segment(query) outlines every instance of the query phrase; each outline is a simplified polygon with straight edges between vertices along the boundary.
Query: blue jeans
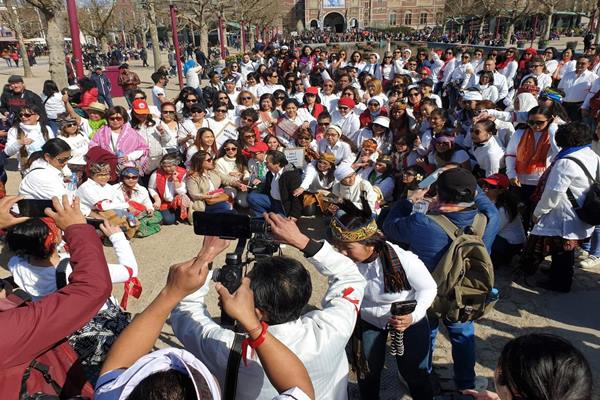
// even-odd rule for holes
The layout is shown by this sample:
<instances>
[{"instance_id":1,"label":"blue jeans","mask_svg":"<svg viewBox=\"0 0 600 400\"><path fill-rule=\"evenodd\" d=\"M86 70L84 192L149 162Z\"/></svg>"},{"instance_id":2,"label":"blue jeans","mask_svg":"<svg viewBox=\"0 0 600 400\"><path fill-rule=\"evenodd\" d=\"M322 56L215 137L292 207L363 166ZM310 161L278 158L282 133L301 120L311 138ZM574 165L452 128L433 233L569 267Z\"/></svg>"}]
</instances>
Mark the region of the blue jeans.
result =
<instances>
[{"instance_id":1,"label":"blue jeans","mask_svg":"<svg viewBox=\"0 0 600 400\"><path fill-rule=\"evenodd\" d=\"M260 193L253 191L248 194L247 199L248 204L250 208L253 212L255 216L262 216L266 212L276 212L274 213L285 215L281 202L272 198L268 195Z\"/></svg>"},{"instance_id":2,"label":"blue jeans","mask_svg":"<svg viewBox=\"0 0 600 400\"><path fill-rule=\"evenodd\" d=\"M581 248L588 252L591 255L598 257L600 257L600 226L596 226L589 241L585 242L581 245Z\"/></svg>"},{"instance_id":3,"label":"blue jeans","mask_svg":"<svg viewBox=\"0 0 600 400\"><path fill-rule=\"evenodd\" d=\"M452 347L452 353L455 385L458 390L470 389L474 388L475 374L474 368L475 366L475 343L474 322L458 323L454 323L446 320L442 320L448 331ZM439 320L435 318L430 318L429 323L431 330L431 350L429 354L428 368L430 373L432 369L432 358L435 347L435 340L438 332Z\"/></svg>"},{"instance_id":4,"label":"blue jeans","mask_svg":"<svg viewBox=\"0 0 600 400\"><path fill-rule=\"evenodd\" d=\"M429 334L429 326L426 317L408 328L404 333L403 341L404 345L404 355L395 357L399 372L408 384L411 396L416 400L431 400L433 395L432 387L427 366L430 351ZM358 380L361 399L375 400L379 398L381 372L384 366L388 330L378 328L363 320L359 320L364 354L369 366L369 372L365 377Z\"/></svg>"},{"instance_id":5,"label":"blue jeans","mask_svg":"<svg viewBox=\"0 0 600 400\"><path fill-rule=\"evenodd\" d=\"M231 205L229 202L225 201L224 202L220 202L212 205L208 205L208 203L205 207L205 212L208 213L224 213L231 212L232 210Z\"/></svg>"},{"instance_id":6,"label":"blue jeans","mask_svg":"<svg viewBox=\"0 0 600 400\"><path fill-rule=\"evenodd\" d=\"M180 210L166 209L167 210L162 210L160 211L162 215L162 225L171 225L176 223L179 216Z\"/></svg>"}]
</instances>

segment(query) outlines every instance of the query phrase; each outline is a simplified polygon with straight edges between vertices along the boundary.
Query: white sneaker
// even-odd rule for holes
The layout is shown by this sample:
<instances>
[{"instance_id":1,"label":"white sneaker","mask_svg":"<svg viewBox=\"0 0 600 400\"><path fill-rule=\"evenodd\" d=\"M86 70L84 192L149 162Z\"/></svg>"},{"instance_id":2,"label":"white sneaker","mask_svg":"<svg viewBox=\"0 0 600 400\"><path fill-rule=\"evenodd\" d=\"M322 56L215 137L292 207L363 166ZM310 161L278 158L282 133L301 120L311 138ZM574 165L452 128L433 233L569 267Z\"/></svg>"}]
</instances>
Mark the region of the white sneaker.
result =
<instances>
[{"instance_id":1,"label":"white sneaker","mask_svg":"<svg viewBox=\"0 0 600 400\"><path fill-rule=\"evenodd\" d=\"M581 268L592 268L596 267L600 265L600 257L595 256L593 255L589 255L588 257L580 261L579 260L578 266Z\"/></svg>"},{"instance_id":2,"label":"white sneaker","mask_svg":"<svg viewBox=\"0 0 600 400\"><path fill-rule=\"evenodd\" d=\"M584 260L588 258L589 254L588 252L580 247L577 247L574 251L575 258L578 260Z\"/></svg>"}]
</instances>

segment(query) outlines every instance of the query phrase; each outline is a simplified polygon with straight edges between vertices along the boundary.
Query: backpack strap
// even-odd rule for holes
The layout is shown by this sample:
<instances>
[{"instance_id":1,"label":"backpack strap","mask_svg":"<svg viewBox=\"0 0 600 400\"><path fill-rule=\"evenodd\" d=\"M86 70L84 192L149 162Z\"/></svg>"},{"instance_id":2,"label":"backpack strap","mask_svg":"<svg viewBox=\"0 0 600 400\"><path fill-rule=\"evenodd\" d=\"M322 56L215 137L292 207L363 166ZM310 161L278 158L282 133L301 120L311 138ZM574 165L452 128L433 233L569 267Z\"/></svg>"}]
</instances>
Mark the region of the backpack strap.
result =
<instances>
[{"instance_id":1,"label":"backpack strap","mask_svg":"<svg viewBox=\"0 0 600 400\"><path fill-rule=\"evenodd\" d=\"M46 383L50 384L55 391L56 395L60 395L62 391L62 388L59 383L55 381L50 373L48 366L33 359L24 372L21 382L20 399L34 399L38 398L37 396L33 397L28 394L27 389L27 382L30 376L32 368L41 373ZM48 396L48 398L55 398L52 396Z\"/></svg>"},{"instance_id":2,"label":"backpack strap","mask_svg":"<svg viewBox=\"0 0 600 400\"><path fill-rule=\"evenodd\" d=\"M485 231L485 229L487 225L487 219L485 215L481 213L477 213L474 219L472 224L472 228L474 232L477 236L482 237Z\"/></svg>"},{"instance_id":3,"label":"backpack strap","mask_svg":"<svg viewBox=\"0 0 600 400\"><path fill-rule=\"evenodd\" d=\"M441 214L425 214L429 218L442 228L446 234L450 237L451 241L456 239L459 228L453 223L445 216Z\"/></svg>"},{"instance_id":4,"label":"backpack strap","mask_svg":"<svg viewBox=\"0 0 600 400\"><path fill-rule=\"evenodd\" d=\"M66 269L71 259L67 257L60 260L56 268L56 280L57 290L61 289L67 285L67 282Z\"/></svg>"},{"instance_id":5,"label":"backpack strap","mask_svg":"<svg viewBox=\"0 0 600 400\"><path fill-rule=\"evenodd\" d=\"M236 396L238 377L238 373L241 357L242 343L244 339L244 336L236 333L230 351L227 365L224 389L223 400L234 400Z\"/></svg>"},{"instance_id":6,"label":"backpack strap","mask_svg":"<svg viewBox=\"0 0 600 400\"><path fill-rule=\"evenodd\" d=\"M589 171L581 161L573 157L564 157L564 158L572 161L578 165L583 171L588 179L594 184L599 182L595 179L594 179ZM575 197L570 188L568 188L566 192L567 197L573 209L579 209L580 207Z\"/></svg>"}]
</instances>

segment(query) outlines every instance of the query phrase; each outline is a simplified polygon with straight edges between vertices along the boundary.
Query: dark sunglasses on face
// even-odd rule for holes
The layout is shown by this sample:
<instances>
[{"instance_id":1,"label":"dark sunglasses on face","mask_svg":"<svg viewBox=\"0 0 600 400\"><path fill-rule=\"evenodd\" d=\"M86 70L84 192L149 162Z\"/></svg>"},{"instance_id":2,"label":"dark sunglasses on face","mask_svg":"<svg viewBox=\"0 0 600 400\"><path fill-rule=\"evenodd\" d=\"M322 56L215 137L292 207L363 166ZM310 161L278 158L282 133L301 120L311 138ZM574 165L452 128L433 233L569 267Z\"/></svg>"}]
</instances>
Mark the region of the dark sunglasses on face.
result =
<instances>
[{"instance_id":1,"label":"dark sunglasses on face","mask_svg":"<svg viewBox=\"0 0 600 400\"><path fill-rule=\"evenodd\" d=\"M69 156L69 157L60 158L56 158L57 162L61 164L63 164L69 161L72 157L73 156Z\"/></svg>"},{"instance_id":2,"label":"dark sunglasses on face","mask_svg":"<svg viewBox=\"0 0 600 400\"><path fill-rule=\"evenodd\" d=\"M163 109L162 114L170 115L174 115L175 113L175 111L173 110L164 110Z\"/></svg>"},{"instance_id":3,"label":"dark sunglasses on face","mask_svg":"<svg viewBox=\"0 0 600 400\"><path fill-rule=\"evenodd\" d=\"M324 127L328 126L332 123L326 122L322 122L317 124L319 125L317 126Z\"/></svg>"},{"instance_id":4,"label":"dark sunglasses on face","mask_svg":"<svg viewBox=\"0 0 600 400\"><path fill-rule=\"evenodd\" d=\"M113 116L109 117L109 120L112 121L122 121L123 119L123 117L121 116Z\"/></svg>"},{"instance_id":5,"label":"dark sunglasses on face","mask_svg":"<svg viewBox=\"0 0 600 400\"><path fill-rule=\"evenodd\" d=\"M533 125L538 126L544 126L542 125L546 124L547 120L528 120L527 123L528 125L533 126Z\"/></svg>"},{"instance_id":6,"label":"dark sunglasses on face","mask_svg":"<svg viewBox=\"0 0 600 400\"><path fill-rule=\"evenodd\" d=\"M345 106L341 106L337 108L340 110L347 110L350 108Z\"/></svg>"},{"instance_id":7,"label":"dark sunglasses on face","mask_svg":"<svg viewBox=\"0 0 600 400\"><path fill-rule=\"evenodd\" d=\"M35 114L31 113L21 113L18 115L22 118L28 118L32 116L33 115Z\"/></svg>"},{"instance_id":8,"label":"dark sunglasses on face","mask_svg":"<svg viewBox=\"0 0 600 400\"><path fill-rule=\"evenodd\" d=\"M212 163L214 160L212 158L208 158L204 160L205 162Z\"/></svg>"},{"instance_id":9,"label":"dark sunglasses on face","mask_svg":"<svg viewBox=\"0 0 600 400\"><path fill-rule=\"evenodd\" d=\"M237 147L228 147L223 150L227 151L237 151Z\"/></svg>"},{"instance_id":10,"label":"dark sunglasses on face","mask_svg":"<svg viewBox=\"0 0 600 400\"><path fill-rule=\"evenodd\" d=\"M73 122L69 123L68 123L64 125L65 128L76 127L77 125L77 123Z\"/></svg>"},{"instance_id":11,"label":"dark sunglasses on face","mask_svg":"<svg viewBox=\"0 0 600 400\"><path fill-rule=\"evenodd\" d=\"M219 109L215 110L215 113L225 113L228 111L225 109Z\"/></svg>"},{"instance_id":12,"label":"dark sunglasses on face","mask_svg":"<svg viewBox=\"0 0 600 400\"><path fill-rule=\"evenodd\" d=\"M135 175L126 175L128 176L123 176L123 179L128 180L138 180L139 177Z\"/></svg>"},{"instance_id":13,"label":"dark sunglasses on face","mask_svg":"<svg viewBox=\"0 0 600 400\"><path fill-rule=\"evenodd\" d=\"M253 98L251 97L241 97L241 100L245 100L243 101L247 100L251 100Z\"/></svg>"},{"instance_id":14,"label":"dark sunglasses on face","mask_svg":"<svg viewBox=\"0 0 600 400\"><path fill-rule=\"evenodd\" d=\"M278 96L274 98L277 100L283 100L286 98L283 96Z\"/></svg>"},{"instance_id":15,"label":"dark sunglasses on face","mask_svg":"<svg viewBox=\"0 0 600 400\"><path fill-rule=\"evenodd\" d=\"M185 102L189 102L194 103L198 102L198 99L196 98L189 98L185 100Z\"/></svg>"}]
</instances>

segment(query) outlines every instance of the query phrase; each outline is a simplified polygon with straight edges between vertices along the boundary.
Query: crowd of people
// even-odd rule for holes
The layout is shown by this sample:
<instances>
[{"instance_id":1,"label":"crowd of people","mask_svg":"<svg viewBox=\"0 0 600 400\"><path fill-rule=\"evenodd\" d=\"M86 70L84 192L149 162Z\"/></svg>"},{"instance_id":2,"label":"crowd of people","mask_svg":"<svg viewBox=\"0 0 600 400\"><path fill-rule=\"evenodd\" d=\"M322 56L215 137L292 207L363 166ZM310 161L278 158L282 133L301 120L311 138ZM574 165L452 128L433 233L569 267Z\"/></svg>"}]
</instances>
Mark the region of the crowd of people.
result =
<instances>
[{"instance_id":1,"label":"crowd of people","mask_svg":"<svg viewBox=\"0 0 600 400\"><path fill-rule=\"evenodd\" d=\"M113 104L102 84L102 68L94 68L95 77L79 79L77 88L58 89L52 80L45 83L42 97L26 88L22 76L12 75L0 99L3 120L1 161L16 156L21 178L17 195L0 200L0 226L13 256L8 265L13 280L5 281L0 319L6 321L0 347L9 355L0 362L0 391L4 398L27 398L37 392L65 396L94 396L99 399L139 399L252 398L347 399L349 365L355 370L361 399L378 399L389 335L397 368L414 399L434 399L433 355L440 324L447 330L452 348L455 398L498 399L591 399L592 376L584 356L563 338L533 333L509 341L500 356L494 380L497 393L476 390L475 321L486 315L502 295L494 285L494 270L514 268L516 279L546 274L535 286L551 292L570 292L577 267L600 267L600 220L597 216L600 164L600 52L592 46L576 57L571 49L481 50L460 46L442 51L401 47L377 54L283 45L254 51L207 74L207 85L201 85L202 68L190 59L184 63L187 85L173 98L168 93L168 67L153 72L151 94L140 89L140 77L126 64L121 64L119 82L126 94L127 107ZM141 296L140 269L129 240L169 234L164 225L190 224L212 213L248 215L264 219L274 240L299 250L328 283L321 309L305 313L313 288L308 270L296 259L278 255L257 260L235 293L216 283L223 310L237 321L242 335L213 321L206 307L212 261L230 245L226 240L207 236L196 258L171 267L165 289L132 322L126 312L129 297ZM167 318L184 348L150 352ZM54 201L42 218L19 217L19 199ZM300 231L296 222L309 217L328 225L325 239ZM100 244L114 247L118 263L107 265ZM120 303L110 294L113 282L125 285Z\"/></svg>"}]
</instances>

